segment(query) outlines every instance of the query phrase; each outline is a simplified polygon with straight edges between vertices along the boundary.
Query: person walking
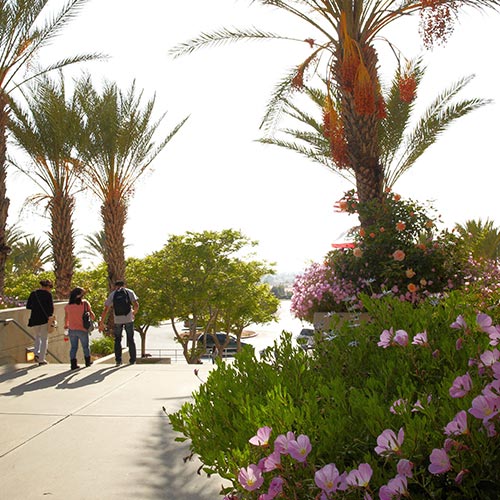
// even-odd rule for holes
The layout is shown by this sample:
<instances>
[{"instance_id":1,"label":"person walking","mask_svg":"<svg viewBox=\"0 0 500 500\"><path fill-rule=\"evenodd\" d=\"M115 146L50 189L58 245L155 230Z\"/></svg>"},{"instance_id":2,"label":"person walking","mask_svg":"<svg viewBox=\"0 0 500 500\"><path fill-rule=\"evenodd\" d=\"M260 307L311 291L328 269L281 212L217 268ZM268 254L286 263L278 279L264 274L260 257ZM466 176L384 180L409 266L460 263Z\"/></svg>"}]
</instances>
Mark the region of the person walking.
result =
<instances>
[{"instance_id":1,"label":"person walking","mask_svg":"<svg viewBox=\"0 0 500 500\"><path fill-rule=\"evenodd\" d=\"M54 313L54 307L52 294L53 282L47 279L40 280L40 288L31 292L27 301L26 308L31 311L30 317L27 326L31 327L34 333L34 348L35 360L40 365L47 365L46 357L48 346L48 325L49 319Z\"/></svg>"},{"instance_id":2,"label":"person walking","mask_svg":"<svg viewBox=\"0 0 500 500\"><path fill-rule=\"evenodd\" d=\"M138 298L133 290L126 288L124 280L119 280L114 283L115 289L109 294L105 302L103 311L99 323L99 331L103 331L108 312L113 308L114 327L113 331L114 335L114 349L116 366L122 365L122 349L121 345L123 328L125 329L129 351L131 365L135 364L136 360L136 347L134 339L134 319L139 307Z\"/></svg>"},{"instance_id":3,"label":"person walking","mask_svg":"<svg viewBox=\"0 0 500 500\"><path fill-rule=\"evenodd\" d=\"M68 332L70 343L70 362L71 370L80 368L77 363L78 344L80 340L84 354L86 368L92 364L89 343L89 331L83 326L83 314L88 311L91 319L95 320L95 315L89 302L83 298L86 292L83 288L77 287L71 291L68 303L65 307L65 314L64 327Z\"/></svg>"}]
</instances>

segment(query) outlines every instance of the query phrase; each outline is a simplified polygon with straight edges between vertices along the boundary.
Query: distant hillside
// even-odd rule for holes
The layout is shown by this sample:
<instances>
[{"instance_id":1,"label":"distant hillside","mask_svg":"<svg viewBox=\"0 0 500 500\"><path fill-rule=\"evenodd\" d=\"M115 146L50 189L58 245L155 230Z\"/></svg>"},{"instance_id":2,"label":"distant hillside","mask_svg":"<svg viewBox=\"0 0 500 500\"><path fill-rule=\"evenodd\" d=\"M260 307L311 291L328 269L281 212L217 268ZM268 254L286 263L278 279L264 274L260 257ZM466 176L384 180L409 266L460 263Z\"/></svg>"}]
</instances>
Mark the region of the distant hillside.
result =
<instances>
[{"instance_id":1,"label":"distant hillside","mask_svg":"<svg viewBox=\"0 0 500 500\"><path fill-rule=\"evenodd\" d=\"M279 273L275 275L268 275L263 278L263 282L267 283L271 286L271 290L274 295L280 299L290 299L292 296L292 286L295 279L296 273Z\"/></svg>"}]
</instances>

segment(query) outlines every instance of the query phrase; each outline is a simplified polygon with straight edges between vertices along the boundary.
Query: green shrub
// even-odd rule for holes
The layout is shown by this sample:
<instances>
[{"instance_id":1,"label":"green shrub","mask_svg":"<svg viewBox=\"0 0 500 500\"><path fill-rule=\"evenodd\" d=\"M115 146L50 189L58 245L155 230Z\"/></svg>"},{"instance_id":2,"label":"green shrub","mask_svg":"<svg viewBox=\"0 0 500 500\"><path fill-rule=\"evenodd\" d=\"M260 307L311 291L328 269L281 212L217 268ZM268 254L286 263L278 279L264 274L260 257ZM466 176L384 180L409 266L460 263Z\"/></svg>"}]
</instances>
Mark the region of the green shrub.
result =
<instances>
[{"instance_id":1,"label":"green shrub","mask_svg":"<svg viewBox=\"0 0 500 500\"><path fill-rule=\"evenodd\" d=\"M114 353L114 338L112 337L103 336L102 338L91 340L91 350L92 354L96 354L105 356Z\"/></svg>"},{"instance_id":2,"label":"green shrub","mask_svg":"<svg viewBox=\"0 0 500 500\"><path fill-rule=\"evenodd\" d=\"M319 341L313 351L306 352L292 346L290 334L286 334L257 361L251 352L244 352L236 357L234 364L220 363L194 395L194 400L169 417L174 429L184 435L179 440L189 439L192 451L199 456L207 473L217 473L231 481L235 498L257 499L269 486L272 478L281 473L285 498L313 499L322 493L314 483L314 471L333 462L340 472L351 471L361 464L369 464L374 472L367 487L337 491L337 498L376 498L398 474L396 467L402 458L411 461L414 475L407 477L407 496L416 499L495 499L500 485L500 443L495 430L499 420L498 410L487 423L467 413L468 433L447 439L442 430L462 411L467 412L492 379L492 367L481 367L481 354L487 349L491 338L476 322L476 311L464 302L464 296L452 294L446 302L433 303L428 301L416 308L409 303L390 298L374 300L365 297L365 307L372 316L373 322L358 328L340 327L334 340ZM283 465L275 471L265 473L265 482L258 491L250 491L237 479L241 469L257 463L272 451L268 446L256 447L248 442L263 427L271 427L273 439L290 431L308 436L312 447L307 458L307 464ZM400 428L404 433L404 440L396 451L381 455L374 452L379 437L390 429L397 434ZM446 448L450 462L450 469L438 475L428 470L431 454ZM459 399L448 392L457 378L469 372L474 388ZM460 313L465 328L450 328ZM404 330L408 341L399 343L395 339ZM490 347L490 353L499 352Z\"/></svg>"}]
</instances>

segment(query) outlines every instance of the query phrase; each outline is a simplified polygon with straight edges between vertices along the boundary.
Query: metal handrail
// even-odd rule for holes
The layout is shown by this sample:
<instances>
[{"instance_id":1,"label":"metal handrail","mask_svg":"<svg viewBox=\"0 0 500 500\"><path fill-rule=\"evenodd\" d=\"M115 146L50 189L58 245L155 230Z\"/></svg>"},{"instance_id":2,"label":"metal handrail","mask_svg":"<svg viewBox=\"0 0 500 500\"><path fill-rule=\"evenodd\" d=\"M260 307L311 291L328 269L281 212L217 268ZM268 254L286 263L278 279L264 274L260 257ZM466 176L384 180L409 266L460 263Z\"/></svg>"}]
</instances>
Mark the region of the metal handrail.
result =
<instances>
[{"instance_id":1,"label":"metal handrail","mask_svg":"<svg viewBox=\"0 0 500 500\"><path fill-rule=\"evenodd\" d=\"M16 320L13 318L8 318L6 319L0 319L0 324L6 325L11 323L15 324L18 328L22 330L25 334L31 338L31 340L35 341L35 339L33 335L21 324ZM47 354L48 354L54 358L58 363L63 363L59 358L48 349L47 350Z\"/></svg>"}]
</instances>

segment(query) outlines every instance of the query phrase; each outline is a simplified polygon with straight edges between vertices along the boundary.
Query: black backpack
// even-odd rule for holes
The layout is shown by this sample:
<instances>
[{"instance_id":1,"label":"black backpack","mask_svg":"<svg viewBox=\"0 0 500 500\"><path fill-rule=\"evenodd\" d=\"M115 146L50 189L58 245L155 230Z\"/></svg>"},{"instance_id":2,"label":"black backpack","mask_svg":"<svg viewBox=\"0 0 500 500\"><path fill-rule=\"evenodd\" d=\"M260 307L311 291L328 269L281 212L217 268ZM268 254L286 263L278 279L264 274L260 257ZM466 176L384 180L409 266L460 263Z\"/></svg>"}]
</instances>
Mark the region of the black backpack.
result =
<instances>
[{"instance_id":1,"label":"black backpack","mask_svg":"<svg viewBox=\"0 0 500 500\"><path fill-rule=\"evenodd\" d=\"M125 316L129 314L131 310L131 301L128 293L125 288L120 288L114 292L113 299L113 304L114 314L117 316Z\"/></svg>"}]
</instances>

